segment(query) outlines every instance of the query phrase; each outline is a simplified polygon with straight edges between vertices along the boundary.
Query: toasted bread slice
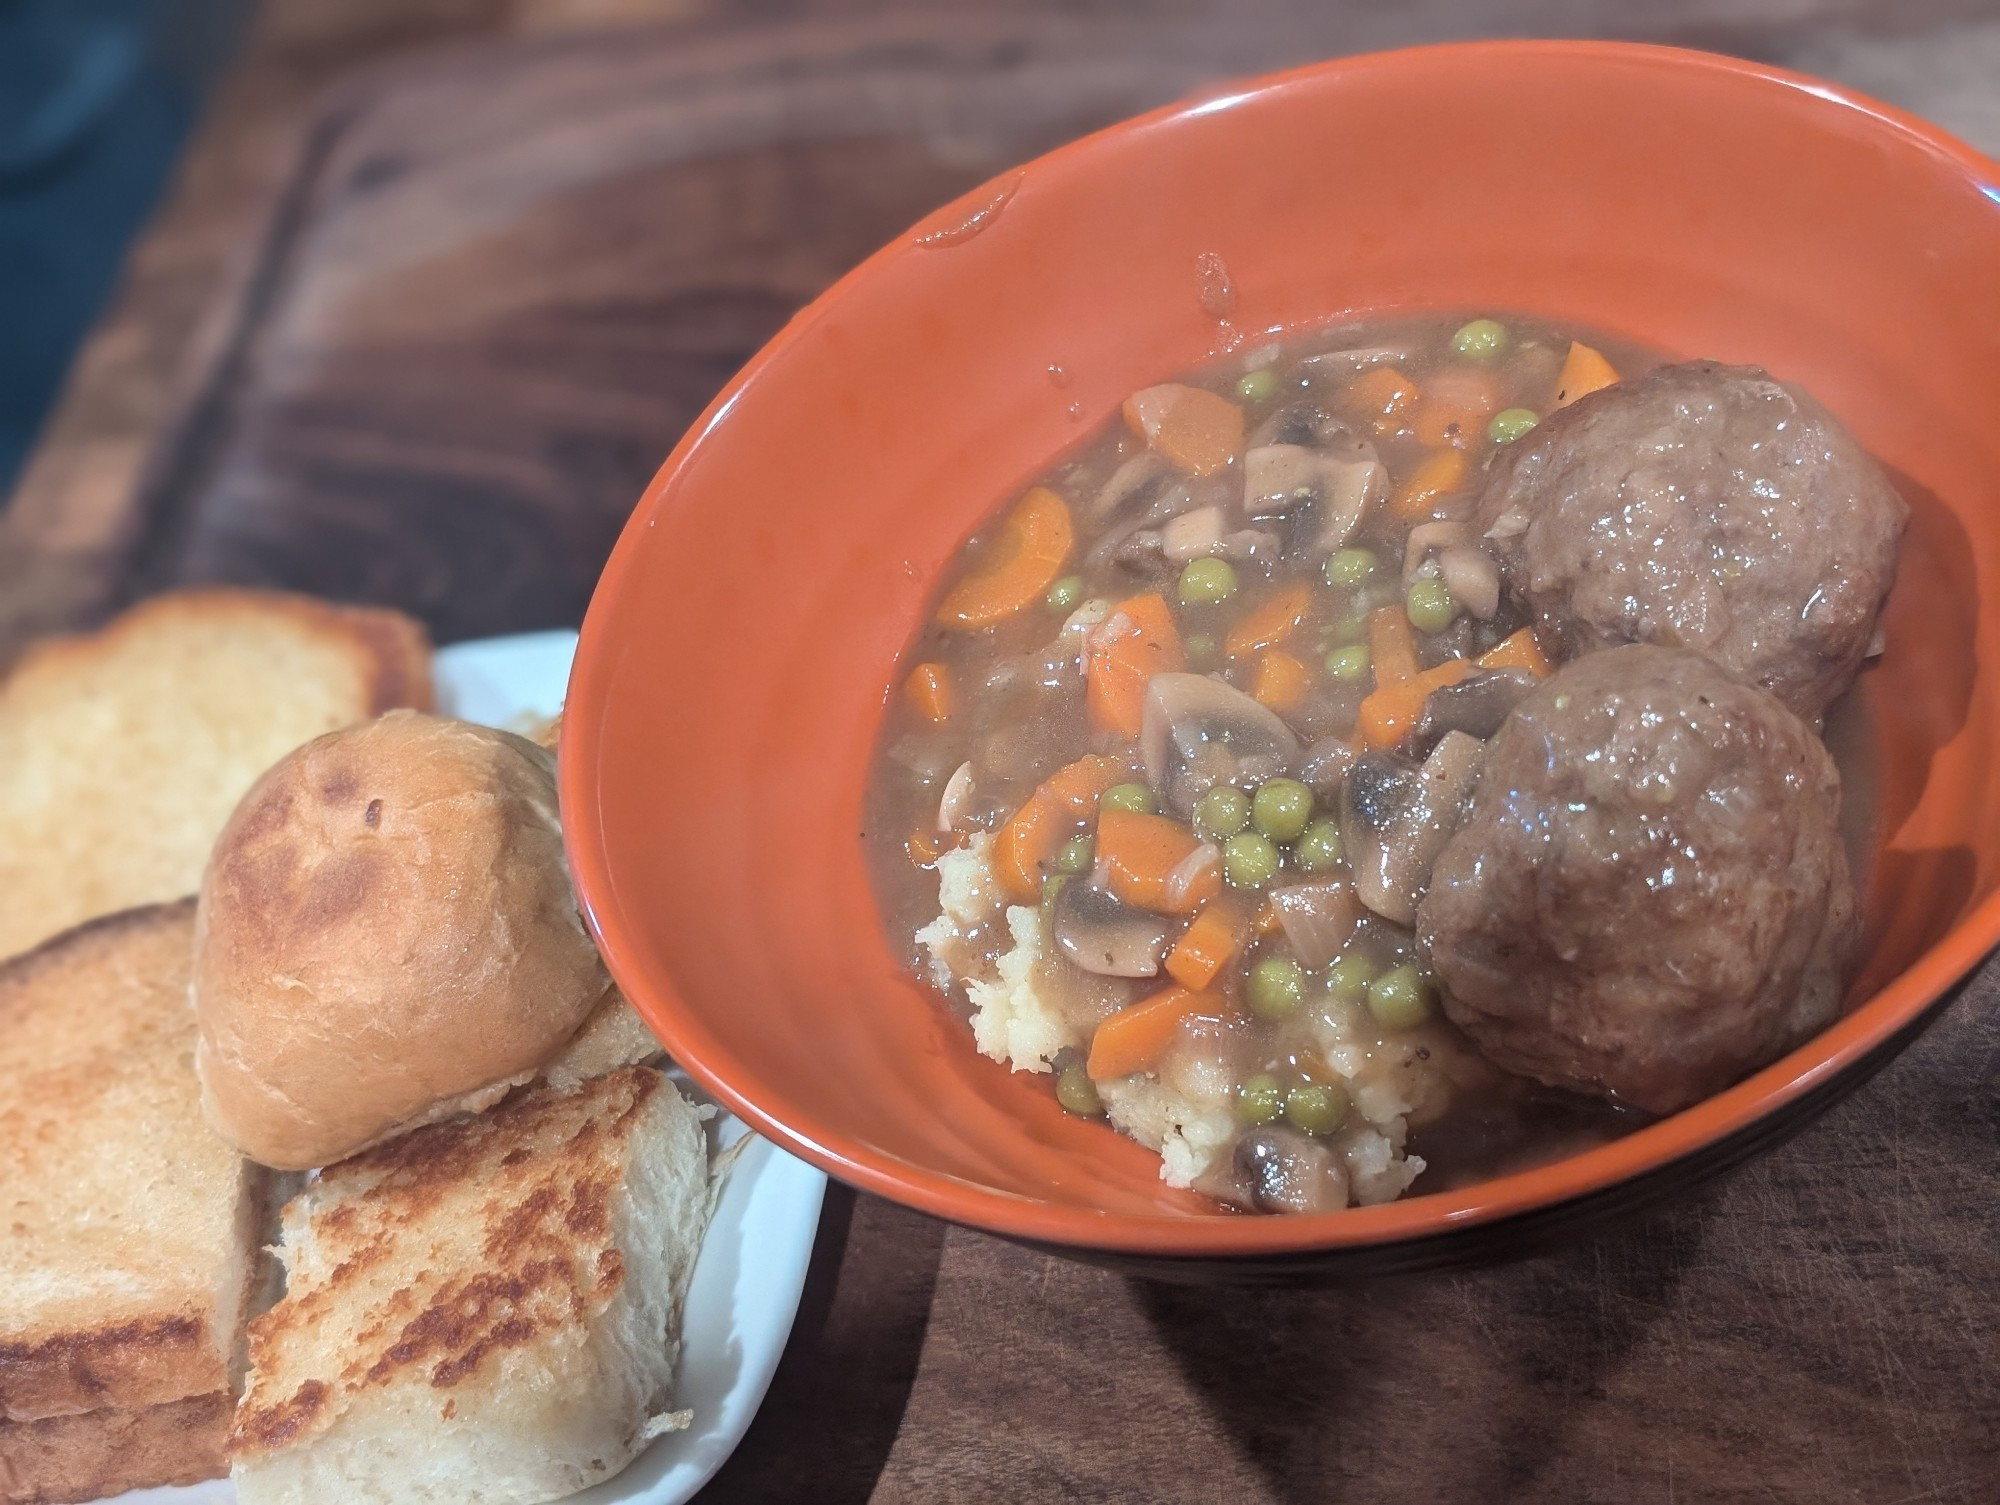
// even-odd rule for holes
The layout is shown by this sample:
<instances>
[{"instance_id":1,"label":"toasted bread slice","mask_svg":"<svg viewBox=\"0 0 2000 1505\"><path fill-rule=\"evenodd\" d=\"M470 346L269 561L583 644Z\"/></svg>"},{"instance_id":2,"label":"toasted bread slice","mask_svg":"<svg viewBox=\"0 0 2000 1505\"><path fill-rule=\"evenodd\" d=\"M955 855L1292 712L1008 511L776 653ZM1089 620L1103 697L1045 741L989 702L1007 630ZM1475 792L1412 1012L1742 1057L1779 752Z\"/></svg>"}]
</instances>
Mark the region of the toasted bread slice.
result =
<instances>
[{"instance_id":1,"label":"toasted bread slice","mask_svg":"<svg viewBox=\"0 0 2000 1505\"><path fill-rule=\"evenodd\" d=\"M651 1437L686 1421L669 1410L681 1310L711 1205L705 1136L696 1110L656 1070L628 1066L567 1092L537 1084L482 1116L426 1127L323 1171L283 1212L286 1297L250 1325L251 1370L230 1441L239 1505L368 1505L519 1505L561 1497L618 1473Z\"/></svg>"},{"instance_id":2,"label":"toasted bread slice","mask_svg":"<svg viewBox=\"0 0 2000 1505\"><path fill-rule=\"evenodd\" d=\"M398 706L429 706L429 648L420 625L398 613L336 606L283 594L217 589L164 594L133 608L96 633L37 644L0 683L0 956L14 954L88 918L194 893L213 842L237 801L267 767L305 740Z\"/></svg>"},{"instance_id":3,"label":"toasted bread slice","mask_svg":"<svg viewBox=\"0 0 2000 1505\"><path fill-rule=\"evenodd\" d=\"M228 1390L137 1409L109 1407L86 1413L28 1422L0 1422L0 1499L16 1505L95 1500L145 1486L191 1484L218 1476L235 1399Z\"/></svg>"},{"instance_id":4,"label":"toasted bread slice","mask_svg":"<svg viewBox=\"0 0 2000 1505\"><path fill-rule=\"evenodd\" d=\"M192 1060L197 1030L187 999L195 905L187 902L108 916L0 967L0 1413L7 1421L31 1421L112 1407L134 1410L229 1390L256 1266L266 1177L213 1136L202 1120Z\"/></svg>"}]
</instances>

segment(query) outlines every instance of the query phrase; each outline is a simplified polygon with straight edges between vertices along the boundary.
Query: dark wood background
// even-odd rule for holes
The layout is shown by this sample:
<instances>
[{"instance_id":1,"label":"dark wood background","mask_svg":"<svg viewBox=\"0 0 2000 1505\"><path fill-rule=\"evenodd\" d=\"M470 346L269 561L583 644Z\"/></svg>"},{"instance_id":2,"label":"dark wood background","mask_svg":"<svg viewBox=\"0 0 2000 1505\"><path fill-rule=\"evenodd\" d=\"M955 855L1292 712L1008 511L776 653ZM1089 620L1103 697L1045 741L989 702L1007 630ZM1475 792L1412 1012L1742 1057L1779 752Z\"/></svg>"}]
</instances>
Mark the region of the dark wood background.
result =
<instances>
[{"instance_id":1,"label":"dark wood background","mask_svg":"<svg viewBox=\"0 0 2000 1505\"><path fill-rule=\"evenodd\" d=\"M1343 51L1478 33L1616 34L1710 46L1833 72L2000 145L2000 8L1794 0L1561 3L937 5L893 14L864 4L668 5L625 0L271 3L0 526L0 652L174 582L257 581L412 609L446 639L577 622L604 553L650 472L712 392L806 297L931 206L1051 143L1235 74ZM1991 1502L2000 1499L2000 981L1989 967L1904 1058L1803 1136L1700 1198L1512 1267L1303 1292L1203 1290L1155 1285L1026 1251L835 1189L794 1337L764 1412L704 1498L732 1501L1130 1500Z\"/></svg>"}]
</instances>

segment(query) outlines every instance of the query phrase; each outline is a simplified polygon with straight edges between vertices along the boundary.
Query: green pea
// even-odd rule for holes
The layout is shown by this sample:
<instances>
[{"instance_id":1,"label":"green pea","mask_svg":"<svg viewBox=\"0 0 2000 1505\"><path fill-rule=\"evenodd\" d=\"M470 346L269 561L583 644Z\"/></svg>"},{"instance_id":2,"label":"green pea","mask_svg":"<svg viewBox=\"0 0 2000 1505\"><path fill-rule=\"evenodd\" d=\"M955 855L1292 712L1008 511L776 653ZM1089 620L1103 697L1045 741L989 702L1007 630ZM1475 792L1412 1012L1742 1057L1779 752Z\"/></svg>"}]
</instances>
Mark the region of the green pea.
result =
<instances>
[{"instance_id":1,"label":"green pea","mask_svg":"<svg viewBox=\"0 0 2000 1505\"><path fill-rule=\"evenodd\" d=\"M1206 557L1190 561L1182 571L1177 588L1179 602L1187 606L1220 604L1233 596L1238 586L1237 572L1227 561L1219 558Z\"/></svg>"},{"instance_id":2,"label":"green pea","mask_svg":"<svg viewBox=\"0 0 2000 1505\"><path fill-rule=\"evenodd\" d=\"M1385 1029L1404 1030L1423 1024L1432 1014L1431 990L1414 965L1403 964L1384 973L1369 985L1367 999L1369 1011Z\"/></svg>"},{"instance_id":3,"label":"green pea","mask_svg":"<svg viewBox=\"0 0 2000 1505\"><path fill-rule=\"evenodd\" d=\"M1338 824L1330 818L1320 818L1311 821L1297 840L1293 849L1293 860L1297 867L1305 873L1317 873L1329 870L1339 862L1341 855L1341 845Z\"/></svg>"},{"instance_id":4,"label":"green pea","mask_svg":"<svg viewBox=\"0 0 2000 1505\"><path fill-rule=\"evenodd\" d=\"M1379 566L1379 560L1373 552L1365 548L1354 547L1342 549L1329 556L1323 567L1323 575L1329 585L1343 587L1357 586L1367 580Z\"/></svg>"},{"instance_id":5,"label":"green pea","mask_svg":"<svg viewBox=\"0 0 2000 1505\"><path fill-rule=\"evenodd\" d=\"M1096 1088L1083 1065L1071 1063L1058 1073L1055 1090L1058 1102L1067 1111L1084 1117L1099 1117L1103 1111L1102 1101Z\"/></svg>"},{"instance_id":6,"label":"green pea","mask_svg":"<svg viewBox=\"0 0 2000 1505\"><path fill-rule=\"evenodd\" d=\"M1406 613L1413 627L1424 633L1437 633L1450 626L1458 611L1458 603L1442 580L1426 577L1412 582L1406 596Z\"/></svg>"},{"instance_id":7,"label":"green pea","mask_svg":"<svg viewBox=\"0 0 2000 1505\"><path fill-rule=\"evenodd\" d=\"M1049 587L1045 597L1046 606L1053 611L1065 614L1074 609L1084 596L1084 581L1082 575L1070 575L1059 578Z\"/></svg>"},{"instance_id":8,"label":"green pea","mask_svg":"<svg viewBox=\"0 0 2000 1505\"><path fill-rule=\"evenodd\" d=\"M1376 975L1375 970L1365 957L1356 952L1348 952L1335 961L1328 970L1325 981L1328 993L1340 1001L1354 1003L1362 1001Z\"/></svg>"},{"instance_id":9,"label":"green pea","mask_svg":"<svg viewBox=\"0 0 2000 1505\"><path fill-rule=\"evenodd\" d=\"M1146 784L1137 782L1129 782L1116 785L1108 789L1101 795L1099 803L1100 810L1116 810L1146 814L1153 813L1155 807L1152 792Z\"/></svg>"},{"instance_id":10,"label":"green pea","mask_svg":"<svg viewBox=\"0 0 2000 1505\"><path fill-rule=\"evenodd\" d=\"M1084 873L1092 867L1094 859L1094 840L1089 834L1078 834L1070 838L1059 851L1055 864L1058 872L1072 875Z\"/></svg>"},{"instance_id":11,"label":"green pea","mask_svg":"<svg viewBox=\"0 0 2000 1505\"><path fill-rule=\"evenodd\" d=\"M1236 389L1239 400L1247 405L1257 405L1268 401L1275 396L1279 388L1279 381L1275 373L1268 369L1260 369L1248 373L1239 379Z\"/></svg>"},{"instance_id":12,"label":"green pea","mask_svg":"<svg viewBox=\"0 0 2000 1505\"><path fill-rule=\"evenodd\" d=\"M1348 683L1357 683L1369 674L1372 662L1370 649L1364 644L1355 643L1336 649L1328 654L1324 662L1327 672L1335 679Z\"/></svg>"},{"instance_id":13,"label":"green pea","mask_svg":"<svg viewBox=\"0 0 2000 1505\"><path fill-rule=\"evenodd\" d=\"M1349 1111L1349 1096L1342 1087L1316 1084L1294 1087L1285 1095L1284 1116L1295 1127L1310 1135L1327 1135L1338 1129Z\"/></svg>"},{"instance_id":14,"label":"green pea","mask_svg":"<svg viewBox=\"0 0 2000 1505\"><path fill-rule=\"evenodd\" d=\"M1504 325L1490 318L1479 318L1462 325L1455 333L1452 340L1453 348L1461 357L1484 360L1499 354L1509 344L1510 334Z\"/></svg>"},{"instance_id":15,"label":"green pea","mask_svg":"<svg viewBox=\"0 0 2000 1505\"><path fill-rule=\"evenodd\" d=\"M1041 909L1045 925L1052 923L1054 907L1061 892L1070 880L1070 875L1059 873L1046 875L1043 879L1041 894Z\"/></svg>"},{"instance_id":16,"label":"green pea","mask_svg":"<svg viewBox=\"0 0 2000 1505\"><path fill-rule=\"evenodd\" d=\"M1312 814L1314 799L1311 789L1299 781L1287 778L1274 778L1257 787L1251 803L1251 820L1258 830L1275 842L1288 843L1295 840L1304 832Z\"/></svg>"},{"instance_id":17,"label":"green pea","mask_svg":"<svg viewBox=\"0 0 2000 1505\"><path fill-rule=\"evenodd\" d=\"M1263 1124L1275 1119L1283 1110L1286 1096L1284 1088L1272 1075L1260 1073L1247 1078L1237 1089L1236 1100L1238 1114L1249 1124Z\"/></svg>"},{"instance_id":18,"label":"green pea","mask_svg":"<svg viewBox=\"0 0 2000 1505\"><path fill-rule=\"evenodd\" d=\"M1188 636L1184 641L1185 654L1191 662L1199 663L1213 660L1217 652L1217 645L1213 635L1206 633L1195 633Z\"/></svg>"},{"instance_id":19,"label":"green pea","mask_svg":"<svg viewBox=\"0 0 2000 1505\"><path fill-rule=\"evenodd\" d=\"M1539 424L1539 416L1531 409L1516 407L1502 410L1490 420L1487 430L1488 438L1495 442L1503 444L1510 443L1526 434Z\"/></svg>"},{"instance_id":20,"label":"green pea","mask_svg":"<svg viewBox=\"0 0 2000 1505\"><path fill-rule=\"evenodd\" d=\"M1290 956L1279 955L1261 958L1251 969L1247 992L1247 1002L1252 1012L1262 1018L1272 1020L1283 1018L1295 1012L1304 1000L1305 974L1300 964Z\"/></svg>"},{"instance_id":21,"label":"green pea","mask_svg":"<svg viewBox=\"0 0 2000 1505\"><path fill-rule=\"evenodd\" d=\"M1206 791L1195 804L1192 824L1197 835L1210 842L1222 842L1242 831L1251 819L1251 797L1241 790L1227 785L1220 785Z\"/></svg>"},{"instance_id":22,"label":"green pea","mask_svg":"<svg viewBox=\"0 0 2000 1505\"><path fill-rule=\"evenodd\" d=\"M1280 859L1276 846L1263 835L1249 830L1228 838L1223 847L1224 876L1230 885L1240 888L1258 888L1271 880L1279 871Z\"/></svg>"}]
</instances>

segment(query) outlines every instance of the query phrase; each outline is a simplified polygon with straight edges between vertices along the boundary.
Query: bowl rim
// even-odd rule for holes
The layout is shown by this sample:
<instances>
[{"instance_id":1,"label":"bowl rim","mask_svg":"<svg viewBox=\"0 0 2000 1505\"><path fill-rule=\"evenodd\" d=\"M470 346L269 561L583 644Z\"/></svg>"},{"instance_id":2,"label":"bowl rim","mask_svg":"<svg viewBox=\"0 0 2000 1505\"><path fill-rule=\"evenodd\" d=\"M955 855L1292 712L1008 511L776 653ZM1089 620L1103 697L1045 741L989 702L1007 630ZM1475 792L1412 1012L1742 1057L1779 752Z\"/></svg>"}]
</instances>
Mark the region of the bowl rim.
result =
<instances>
[{"instance_id":1,"label":"bowl rim","mask_svg":"<svg viewBox=\"0 0 2000 1505\"><path fill-rule=\"evenodd\" d=\"M1928 121L1856 91L1793 70L1690 49L1622 41L1509 39L1442 43L1339 57L1229 83L1103 128L993 176L890 240L806 305L733 376L679 440L643 492L609 557L587 609L569 688L559 774L566 839L581 908L614 977L677 1062L765 1137L850 1185L956 1223L1034 1243L1123 1254L1216 1257L1326 1253L1414 1242L1586 1198L1714 1147L1870 1059L2000 945L2000 890L1990 895L1887 985L1793 1052L1716 1095L1604 1145L1472 1186L1337 1212L1264 1218L1099 1211L1040 1202L902 1162L804 1114L788 1122L758 1101L786 1102L786 1093L768 1089L759 1072L706 1031L666 974L643 964L607 861L597 783L603 705L617 651L611 623L638 572L638 540L710 431L729 417L745 387L837 306L852 284L880 275L929 230L963 223L1021 174L1070 168L1102 145L1338 75L1387 72L1472 58L1490 62L1529 57L1735 79L1769 89L1803 93L1866 118L1885 140L1944 159L1999 207L2000 165Z\"/></svg>"}]
</instances>

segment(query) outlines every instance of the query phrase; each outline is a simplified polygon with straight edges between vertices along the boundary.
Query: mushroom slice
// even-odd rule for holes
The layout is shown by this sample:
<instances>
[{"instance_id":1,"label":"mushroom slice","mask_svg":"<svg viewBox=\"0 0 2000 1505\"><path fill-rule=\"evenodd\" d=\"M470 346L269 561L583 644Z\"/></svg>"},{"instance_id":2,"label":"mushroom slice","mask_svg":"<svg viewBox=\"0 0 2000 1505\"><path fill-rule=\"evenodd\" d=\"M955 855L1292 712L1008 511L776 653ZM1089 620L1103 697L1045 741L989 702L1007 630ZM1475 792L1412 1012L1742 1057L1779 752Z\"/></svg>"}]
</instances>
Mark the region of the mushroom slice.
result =
<instances>
[{"instance_id":1,"label":"mushroom slice","mask_svg":"<svg viewBox=\"0 0 2000 1505\"><path fill-rule=\"evenodd\" d=\"M966 761L960 764L946 784L941 797L936 822L937 831L947 833L960 829L961 822L969 823L975 786L972 762Z\"/></svg>"},{"instance_id":2,"label":"mushroom slice","mask_svg":"<svg viewBox=\"0 0 2000 1505\"><path fill-rule=\"evenodd\" d=\"M1290 768L1300 752L1297 737L1275 713L1223 681L1192 673L1155 674L1148 686L1143 707L1141 744L1150 783L1176 812L1186 817L1201 794L1218 782L1257 782Z\"/></svg>"},{"instance_id":3,"label":"mushroom slice","mask_svg":"<svg viewBox=\"0 0 2000 1505\"><path fill-rule=\"evenodd\" d=\"M1163 552L1169 560L1181 563L1210 554L1222 540L1226 526L1226 519L1222 508L1210 506L1182 514L1166 522L1159 532Z\"/></svg>"},{"instance_id":4,"label":"mushroom slice","mask_svg":"<svg viewBox=\"0 0 2000 1505\"><path fill-rule=\"evenodd\" d=\"M1169 473L1171 467L1149 448L1125 460L1111 473L1084 510L1085 519L1093 524L1100 524L1151 482Z\"/></svg>"},{"instance_id":5,"label":"mushroom slice","mask_svg":"<svg viewBox=\"0 0 2000 1505\"><path fill-rule=\"evenodd\" d=\"M1340 1157L1327 1145L1289 1129L1268 1127L1249 1132L1240 1137L1230 1158L1231 1179L1247 1194L1248 1205L1256 1211L1271 1213L1305 1213L1339 1211L1349 1206L1349 1179Z\"/></svg>"},{"instance_id":6,"label":"mushroom slice","mask_svg":"<svg viewBox=\"0 0 2000 1505\"><path fill-rule=\"evenodd\" d=\"M1274 443L1248 449L1244 457L1244 501L1247 510L1254 516L1281 514L1312 497L1318 489L1322 478L1322 456L1302 444Z\"/></svg>"},{"instance_id":7,"label":"mushroom slice","mask_svg":"<svg viewBox=\"0 0 2000 1505\"><path fill-rule=\"evenodd\" d=\"M1072 881L1061 884L1052 907L1051 929L1058 947L1069 960L1085 971L1102 976L1131 978L1157 976L1166 947L1170 928L1168 920L1124 903L1108 890L1091 883Z\"/></svg>"},{"instance_id":8,"label":"mushroom slice","mask_svg":"<svg viewBox=\"0 0 2000 1505\"><path fill-rule=\"evenodd\" d=\"M1365 455L1352 458L1327 457L1322 461L1323 481L1320 498L1321 520L1311 551L1315 557L1329 555L1346 545L1374 505L1389 493L1388 473L1369 447Z\"/></svg>"},{"instance_id":9,"label":"mushroom slice","mask_svg":"<svg viewBox=\"0 0 2000 1505\"><path fill-rule=\"evenodd\" d=\"M1460 732L1483 740L1494 736L1515 705L1539 682L1531 673L1517 668L1481 672L1452 685L1432 691L1412 735L1419 745L1430 745L1450 732Z\"/></svg>"},{"instance_id":10,"label":"mushroom slice","mask_svg":"<svg viewBox=\"0 0 2000 1505\"><path fill-rule=\"evenodd\" d=\"M1299 963L1308 970L1319 970L1334 961L1352 937L1364 913L1351 883L1329 879L1274 888L1268 895L1287 942Z\"/></svg>"},{"instance_id":11,"label":"mushroom slice","mask_svg":"<svg viewBox=\"0 0 2000 1505\"><path fill-rule=\"evenodd\" d=\"M1343 845L1354 872L1356 894L1370 910L1400 925L1411 926L1434 862L1458 824L1465 799L1477 779L1484 747L1482 741L1460 731L1447 732L1421 767L1391 755L1371 753L1357 759L1343 786L1341 825Z\"/></svg>"},{"instance_id":12,"label":"mushroom slice","mask_svg":"<svg viewBox=\"0 0 2000 1505\"><path fill-rule=\"evenodd\" d=\"M1352 745L1345 737L1332 736L1319 739L1304 750L1298 777L1321 799L1330 804L1336 803L1341 785L1357 756Z\"/></svg>"}]
</instances>

